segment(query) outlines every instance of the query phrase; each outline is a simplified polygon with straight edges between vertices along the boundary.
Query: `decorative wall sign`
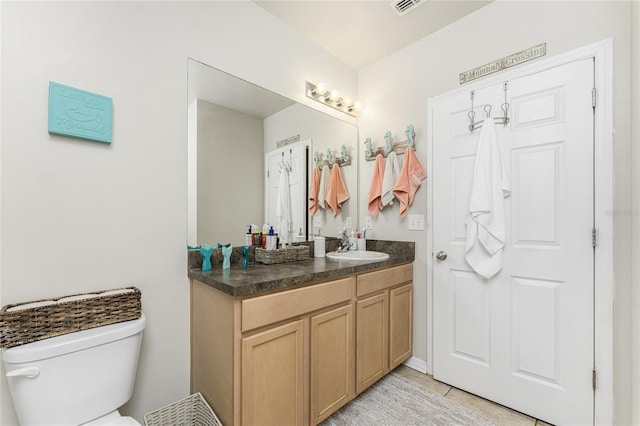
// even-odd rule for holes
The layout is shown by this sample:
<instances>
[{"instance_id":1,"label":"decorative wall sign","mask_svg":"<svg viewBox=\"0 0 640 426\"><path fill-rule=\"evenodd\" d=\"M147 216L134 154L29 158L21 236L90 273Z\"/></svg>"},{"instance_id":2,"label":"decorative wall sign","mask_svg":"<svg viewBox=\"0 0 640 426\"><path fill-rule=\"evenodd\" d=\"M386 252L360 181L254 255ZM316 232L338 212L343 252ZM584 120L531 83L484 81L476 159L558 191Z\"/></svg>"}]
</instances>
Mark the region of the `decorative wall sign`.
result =
<instances>
[{"instance_id":1,"label":"decorative wall sign","mask_svg":"<svg viewBox=\"0 0 640 426\"><path fill-rule=\"evenodd\" d=\"M112 128L113 106L112 98L89 92L50 81L49 86L49 104L48 133L108 143L112 143Z\"/></svg>"},{"instance_id":2,"label":"decorative wall sign","mask_svg":"<svg viewBox=\"0 0 640 426\"><path fill-rule=\"evenodd\" d=\"M522 51L473 69L459 74L459 79L460 85L470 81L493 73L528 61L546 55L546 42Z\"/></svg>"},{"instance_id":3,"label":"decorative wall sign","mask_svg":"<svg viewBox=\"0 0 640 426\"><path fill-rule=\"evenodd\" d=\"M281 140L276 142L277 149L278 148L279 148L287 145L293 143L299 142L300 140L300 135L298 134L299 135L292 136L286 139Z\"/></svg>"}]
</instances>

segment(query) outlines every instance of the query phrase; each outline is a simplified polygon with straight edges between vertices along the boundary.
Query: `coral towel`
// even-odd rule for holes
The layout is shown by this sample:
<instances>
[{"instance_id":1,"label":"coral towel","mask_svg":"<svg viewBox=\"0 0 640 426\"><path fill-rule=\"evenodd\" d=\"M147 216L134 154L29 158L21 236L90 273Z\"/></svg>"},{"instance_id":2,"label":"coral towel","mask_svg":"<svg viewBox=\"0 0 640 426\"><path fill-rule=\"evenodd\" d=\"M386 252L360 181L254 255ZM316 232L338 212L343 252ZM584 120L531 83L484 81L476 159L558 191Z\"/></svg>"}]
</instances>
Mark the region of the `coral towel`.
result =
<instances>
[{"instance_id":1,"label":"coral towel","mask_svg":"<svg viewBox=\"0 0 640 426\"><path fill-rule=\"evenodd\" d=\"M400 212L400 217L405 217L409 207L413 202L415 193L423 180L426 179L426 173L416 156L413 148L407 148L404 154L404 158L402 168L393 189L394 195L401 201Z\"/></svg>"},{"instance_id":2,"label":"coral towel","mask_svg":"<svg viewBox=\"0 0 640 426\"><path fill-rule=\"evenodd\" d=\"M381 199L382 193L382 182L385 171L385 167L383 157L380 153L376 157L370 188L368 194L368 209L372 216L376 218L379 216L379 212L384 207Z\"/></svg>"},{"instance_id":3,"label":"coral towel","mask_svg":"<svg viewBox=\"0 0 640 426\"><path fill-rule=\"evenodd\" d=\"M318 194L318 207L324 209L326 208L326 195L329 182L330 178L330 170L328 166L324 165L321 172L320 182Z\"/></svg>"},{"instance_id":4,"label":"coral towel","mask_svg":"<svg viewBox=\"0 0 640 426\"><path fill-rule=\"evenodd\" d=\"M482 277L489 279L499 272L502 267L502 253L506 238L505 221L504 198L509 196L511 191L508 174L503 154L497 138L494 121L489 118L484 121L478 144L469 203L469 216L466 221L467 231L465 245L465 258L468 264Z\"/></svg>"},{"instance_id":5,"label":"coral towel","mask_svg":"<svg viewBox=\"0 0 640 426\"><path fill-rule=\"evenodd\" d=\"M400 169L399 168L397 159L397 155L395 151L391 151L387 158L382 181L382 188L381 199L383 206L392 205L394 196L393 191L394 185L397 180Z\"/></svg>"},{"instance_id":6,"label":"coral towel","mask_svg":"<svg viewBox=\"0 0 640 426\"><path fill-rule=\"evenodd\" d=\"M334 211L334 218L340 212L342 204L350 198L350 196L347 190L341 175L339 164L334 164L331 171L331 175L327 189L325 200L326 206Z\"/></svg>"},{"instance_id":7,"label":"coral towel","mask_svg":"<svg viewBox=\"0 0 640 426\"><path fill-rule=\"evenodd\" d=\"M319 168L314 167L313 171L312 178L309 190L309 211L311 216L314 216L317 211L319 207L319 199L320 178L321 172Z\"/></svg>"}]
</instances>

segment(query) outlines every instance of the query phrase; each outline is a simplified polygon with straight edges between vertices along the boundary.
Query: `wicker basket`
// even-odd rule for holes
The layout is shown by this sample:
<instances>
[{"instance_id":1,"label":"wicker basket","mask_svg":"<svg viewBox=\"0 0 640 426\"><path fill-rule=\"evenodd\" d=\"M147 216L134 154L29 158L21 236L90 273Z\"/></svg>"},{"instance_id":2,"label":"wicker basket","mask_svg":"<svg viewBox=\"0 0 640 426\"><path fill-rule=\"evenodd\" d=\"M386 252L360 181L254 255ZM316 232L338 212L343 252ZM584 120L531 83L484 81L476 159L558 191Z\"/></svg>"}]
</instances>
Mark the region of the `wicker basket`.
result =
<instances>
[{"instance_id":1,"label":"wicker basket","mask_svg":"<svg viewBox=\"0 0 640 426\"><path fill-rule=\"evenodd\" d=\"M146 414L144 417L145 426L222 426L222 424L200 393L196 393L188 397L159 409Z\"/></svg>"},{"instance_id":2,"label":"wicker basket","mask_svg":"<svg viewBox=\"0 0 640 426\"><path fill-rule=\"evenodd\" d=\"M102 326L136 319L141 316L141 291L135 287L129 287L124 289L119 289L90 293L79 294L57 298L4 306L0 311L0 347L9 348L57 336Z\"/></svg>"},{"instance_id":3,"label":"wicker basket","mask_svg":"<svg viewBox=\"0 0 640 426\"><path fill-rule=\"evenodd\" d=\"M288 248L283 248L275 250L267 250L260 248L255 248L255 260L260 263L267 264L273 264L297 261L309 259L309 247L305 245L295 246Z\"/></svg>"}]
</instances>

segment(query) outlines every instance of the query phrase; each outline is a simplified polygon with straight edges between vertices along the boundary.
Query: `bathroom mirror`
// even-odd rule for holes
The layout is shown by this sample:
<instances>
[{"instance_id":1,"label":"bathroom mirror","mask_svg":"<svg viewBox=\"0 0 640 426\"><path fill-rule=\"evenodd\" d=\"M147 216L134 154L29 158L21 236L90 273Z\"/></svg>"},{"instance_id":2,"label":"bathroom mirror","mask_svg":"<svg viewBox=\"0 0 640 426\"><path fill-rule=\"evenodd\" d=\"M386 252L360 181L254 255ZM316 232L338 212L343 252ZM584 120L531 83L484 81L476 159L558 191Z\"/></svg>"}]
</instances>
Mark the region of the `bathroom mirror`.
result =
<instances>
[{"instance_id":1,"label":"bathroom mirror","mask_svg":"<svg viewBox=\"0 0 640 426\"><path fill-rule=\"evenodd\" d=\"M262 225L267 222L268 211L275 203L273 190L268 197L268 172L273 182L273 172L266 159L272 154L286 153L283 158L286 162L292 149L304 152L304 158L294 163L301 177L300 184L304 192L292 209L298 209L304 217L304 225L294 227L293 233L297 235L301 228L305 240L313 235L334 236L350 221L357 226L358 174L358 135L356 126L277 94L196 60L189 58L188 63L188 146L188 244L193 246L204 244L230 243L235 246L244 245L248 224ZM342 145L346 146L352 162L340 169L350 197L336 217L331 210L319 209L313 219L308 212L308 191L316 151L326 160L328 148L337 156L342 156Z\"/></svg>"}]
</instances>

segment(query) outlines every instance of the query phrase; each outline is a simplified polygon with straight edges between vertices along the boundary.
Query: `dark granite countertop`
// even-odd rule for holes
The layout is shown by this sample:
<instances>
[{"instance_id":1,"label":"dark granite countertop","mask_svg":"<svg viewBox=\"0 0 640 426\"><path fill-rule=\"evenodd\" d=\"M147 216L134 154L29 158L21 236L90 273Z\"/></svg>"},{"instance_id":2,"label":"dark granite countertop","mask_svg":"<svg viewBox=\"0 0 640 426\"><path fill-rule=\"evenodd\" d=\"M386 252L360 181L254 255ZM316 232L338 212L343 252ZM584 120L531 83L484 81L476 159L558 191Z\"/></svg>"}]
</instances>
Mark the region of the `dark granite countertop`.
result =
<instances>
[{"instance_id":1,"label":"dark granite countertop","mask_svg":"<svg viewBox=\"0 0 640 426\"><path fill-rule=\"evenodd\" d=\"M390 255L389 259L382 261L338 261L325 258L311 258L307 260L286 263L266 265L250 262L248 269L242 269L240 263L232 264L231 268L224 270L219 266L214 264L213 269L204 272L198 268L193 268L198 260L190 259L189 277L211 286L216 289L232 296L251 296L275 290L283 290L316 282L339 279L351 275L413 262L415 255L415 243L409 242L379 241L367 240L367 249L384 252Z\"/></svg>"}]
</instances>

